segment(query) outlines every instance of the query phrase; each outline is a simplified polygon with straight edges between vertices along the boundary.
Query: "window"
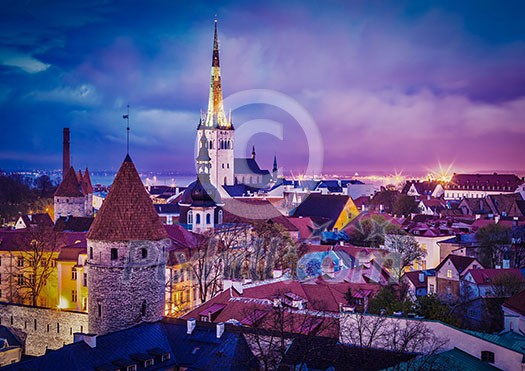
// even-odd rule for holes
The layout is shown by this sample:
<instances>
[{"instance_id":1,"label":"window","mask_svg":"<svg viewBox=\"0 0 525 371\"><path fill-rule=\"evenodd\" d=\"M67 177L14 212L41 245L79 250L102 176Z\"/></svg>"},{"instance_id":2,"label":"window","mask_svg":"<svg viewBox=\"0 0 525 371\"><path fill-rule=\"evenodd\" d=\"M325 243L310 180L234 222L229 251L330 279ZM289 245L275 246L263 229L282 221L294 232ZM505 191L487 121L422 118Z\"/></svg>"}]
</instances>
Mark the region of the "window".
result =
<instances>
[{"instance_id":1,"label":"window","mask_svg":"<svg viewBox=\"0 0 525 371\"><path fill-rule=\"evenodd\" d=\"M98 308L98 317L101 317L102 315L102 308L100 303L98 303L97 308L98 306L97 310Z\"/></svg>"},{"instance_id":2,"label":"window","mask_svg":"<svg viewBox=\"0 0 525 371\"><path fill-rule=\"evenodd\" d=\"M118 250L115 248L111 248L111 260L117 260L118 258Z\"/></svg>"},{"instance_id":3,"label":"window","mask_svg":"<svg viewBox=\"0 0 525 371\"><path fill-rule=\"evenodd\" d=\"M0 284L2 280L1 272L0 275Z\"/></svg>"},{"instance_id":4,"label":"window","mask_svg":"<svg viewBox=\"0 0 525 371\"><path fill-rule=\"evenodd\" d=\"M143 317L146 316L147 308L146 301L143 301L141 308L141 314Z\"/></svg>"},{"instance_id":5,"label":"window","mask_svg":"<svg viewBox=\"0 0 525 371\"><path fill-rule=\"evenodd\" d=\"M87 310L88 298L86 297L82 297L82 310L85 310L83 311Z\"/></svg>"},{"instance_id":6,"label":"window","mask_svg":"<svg viewBox=\"0 0 525 371\"><path fill-rule=\"evenodd\" d=\"M146 368L150 366L153 366L154 364L154 360L152 359L147 359L149 360L145 360L144 363L144 367Z\"/></svg>"},{"instance_id":7,"label":"window","mask_svg":"<svg viewBox=\"0 0 525 371\"><path fill-rule=\"evenodd\" d=\"M75 281L77 280L77 271L75 267L72 267L71 275L71 279Z\"/></svg>"},{"instance_id":8,"label":"window","mask_svg":"<svg viewBox=\"0 0 525 371\"><path fill-rule=\"evenodd\" d=\"M483 362L494 363L495 359L495 356L493 352L487 351L482 351L481 354L481 359Z\"/></svg>"},{"instance_id":9,"label":"window","mask_svg":"<svg viewBox=\"0 0 525 371\"><path fill-rule=\"evenodd\" d=\"M161 358L161 362L163 362L167 360L170 360L171 356L171 354L170 353L167 353L163 354Z\"/></svg>"},{"instance_id":10,"label":"window","mask_svg":"<svg viewBox=\"0 0 525 371\"><path fill-rule=\"evenodd\" d=\"M83 273L83 286L86 287L87 287L87 273Z\"/></svg>"},{"instance_id":11,"label":"window","mask_svg":"<svg viewBox=\"0 0 525 371\"><path fill-rule=\"evenodd\" d=\"M15 274L16 280L18 285L20 286L24 285L24 278L23 274L17 274L16 276Z\"/></svg>"},{"instance_id":12,"label":"window","mask_svg":"<svg viewBox=\"0 0 525 371\"><path fill-rule=\"evenodd\" d=\"M450 269L448 269L446 274L447 278L452 278L452 270Z\"/></svg>"},{"instance_id":13,"label":"window","mask_svg":"<svg viewBox=\"0 0 525 371\"><path fill-rule=\"evenodd\" d=\"M46 258L42 258L41 261L40 265L43 267L46 267L47 265L47 260Z\"/></svg>"},{"instance_id":14,"label":"window","mask_svg":"<svg viewBox=\"0 0 525 371\"><path fill-rule=\"evenodd\" d=\"M2 296L2 290L0 288L0 299Z\"/></svg>"},{"instance_id":15,"label":"window","mask_svg":"<svg viewBox=\"0 0 525 371\"><path fill-rule=\"evenodd\" d=\"M201 216L202 215L198 214L196 216L196 224L200 224L201 222Z\"/></svg>"},{"instance_id":16,"label":"window","mask_svg":"<svg viewBox=\"0 0 525 371\"><path fill-rule=\"evenodd\" d=\"M126 367L126 371L136 371L137 369L137 368L136 364L134 364Z\"/></svg>"},{"instance_id":17,"label":"window","mask_svg":"<svg viewBox=\"0 0 525 371\"><path fill-rule=\"evenodd\" d=\"M0 255L0 267L2 264L2 258Z\"/></svg>"},{"instance_id":18,"label":"window","mask_svg":"<svg viewBox=\"0 0 525 371\"><path fill-rule=\"evenodd\" d=\"M218 212L218 224L222 224L223 222L223 212L224 211L220 210Z\"/></svg>"},{"instance_id":19,"label":"window","mask_svg":"<svg viewBox=\"0 0 525 371\"><path fill-rule=\"evenodd\" d=\"M17 266L20 267L24 267L24 258L22 257L18 257L17 260Z\"/></svg>"},{"instance_id":20,"label":"window","mask_svg":"<svg viewBox=\"0 0 525 371\"><path fill-rule=\"evenodd\" d=\"M141 253L142 259L146 259L148 254L147 251L147 249L146 248L142 248L141 251Z\"/></svg>"},{"instance_id":21,"label":"window","mask_svg":"<svg viewBox=\"0 0 525 371\"><path fill-rule=\"evenodd\" d=\"M206 215L206 224L209 224L207 225L211 224L211 216L208 212Z\"/></svg>"},{"instance_id":22,"label":"window","mask_svg":"<svg viewBox=\"0 0 525 371\"><path fill-rule=\"evenodd\" d=\"M77 292L76 290L72 290L71 293L71 301L74 303L78 302L77 301Z\"/></svg>"},{"instance_id":23,"label":"window","mask_svg":"<svg viewBox=\"0 0 525 371\"><path fill-rule=\"evenodd\" d=\"M430 294L433 294L434 292L434 284L429 284L429 288Z\"/></svg>"},{"instance_id":24,"label":"window","mask_svg":"<svg viewBox=\"0 0 525 371\"><path fill-rule=\"evenodd\" d=\"M89 250L89 258L92 259L93 259L93 247L90 247Z\"/></svg>"},{"instance_id":25,"label":"window","mask_svg":"<svg viewBox=\"0 0 525 371\"><path fill-rule=\"evenodd\" d=\"M187 214L187 224L193 224L193 211L191 210L189 210Z\"/></svg>"}]
</instances>

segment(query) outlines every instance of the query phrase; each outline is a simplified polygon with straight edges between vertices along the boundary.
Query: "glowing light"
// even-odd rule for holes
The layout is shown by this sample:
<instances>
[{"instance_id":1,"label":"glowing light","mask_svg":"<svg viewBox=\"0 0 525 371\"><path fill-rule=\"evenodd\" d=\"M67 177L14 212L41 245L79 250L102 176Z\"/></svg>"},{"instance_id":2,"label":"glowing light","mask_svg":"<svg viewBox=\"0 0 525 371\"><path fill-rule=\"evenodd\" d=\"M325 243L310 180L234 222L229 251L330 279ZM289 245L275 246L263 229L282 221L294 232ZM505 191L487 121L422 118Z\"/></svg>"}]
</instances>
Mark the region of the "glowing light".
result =
<instances>
[{"instance_id":1,"label":"glowing light","mask_svg":"<svg viewBox=\"0 0 525 371\"><path fill-rule=\"evenodd\" d=\"M451 179L453 175L454 171L453 170L453 163L452 163L445 167L440 163L438 163L438 169L434 170L429 170L428 176L427 176L429 180L436 180L442 182L448 183Z\"/></svg>"}]
</instances>

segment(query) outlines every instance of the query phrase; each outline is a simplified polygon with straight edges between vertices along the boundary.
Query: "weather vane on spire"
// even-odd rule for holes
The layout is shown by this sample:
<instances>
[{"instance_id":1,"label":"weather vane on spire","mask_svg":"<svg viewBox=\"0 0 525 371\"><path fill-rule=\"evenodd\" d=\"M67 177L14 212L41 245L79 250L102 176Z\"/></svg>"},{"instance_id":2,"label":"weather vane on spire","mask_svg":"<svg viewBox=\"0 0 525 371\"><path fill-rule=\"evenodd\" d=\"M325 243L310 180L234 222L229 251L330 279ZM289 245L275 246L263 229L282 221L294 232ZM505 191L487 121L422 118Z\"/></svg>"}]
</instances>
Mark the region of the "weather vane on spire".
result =
<instances>
[{"instance_id":1,"label":"weather vane on spire","mask_svg":"<svg viewBox=\"0 0 525 371\"><path fill-rule=\"evenodd\" d=\"M129 155L129 136L130 132L129 121L129 103L127 106L127 114L123 115L122 117L127 120L127 155Z\"/></svg>"}]
</instances>

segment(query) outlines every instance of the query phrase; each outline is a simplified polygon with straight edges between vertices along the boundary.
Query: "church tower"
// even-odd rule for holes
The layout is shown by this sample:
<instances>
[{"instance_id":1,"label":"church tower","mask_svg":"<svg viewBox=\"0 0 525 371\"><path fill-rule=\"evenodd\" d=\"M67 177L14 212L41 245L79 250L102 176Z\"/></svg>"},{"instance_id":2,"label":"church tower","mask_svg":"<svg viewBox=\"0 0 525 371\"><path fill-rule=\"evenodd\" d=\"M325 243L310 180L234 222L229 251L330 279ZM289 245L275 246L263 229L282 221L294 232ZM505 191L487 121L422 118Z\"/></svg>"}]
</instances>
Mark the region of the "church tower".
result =
<instances>
[{"instance_id":1,"label":"church tower","mask_svg":"<svg viewBox=\"0 0 525 371\"><path fill-rule=\"evenodd\" d=\"M222 185L234 185L234 129L231 121L231 117L227 118L224 110L220 70L217 19L215 21L213 49L211 73L209 99L207 111L202 116L198 128L198 140L205 136L210 159L210 180L211 184L220 190Z\"/></svg>"},{"instance_id":2,"label":"church tower","mask_svg":"<svg viewBox=\"0 0 525 371\"><path fill-rule=\"evenodd\" d=\"M164 315L165 296L165 267L167 250L170 244L167 234L144 187L137 171L129 155L127 155L117 174L113 184L87 235L89 273L88 278L88 310L89 332L101 335L127 328L142 322L158 321Z\"/></svg>"}]
</instances>

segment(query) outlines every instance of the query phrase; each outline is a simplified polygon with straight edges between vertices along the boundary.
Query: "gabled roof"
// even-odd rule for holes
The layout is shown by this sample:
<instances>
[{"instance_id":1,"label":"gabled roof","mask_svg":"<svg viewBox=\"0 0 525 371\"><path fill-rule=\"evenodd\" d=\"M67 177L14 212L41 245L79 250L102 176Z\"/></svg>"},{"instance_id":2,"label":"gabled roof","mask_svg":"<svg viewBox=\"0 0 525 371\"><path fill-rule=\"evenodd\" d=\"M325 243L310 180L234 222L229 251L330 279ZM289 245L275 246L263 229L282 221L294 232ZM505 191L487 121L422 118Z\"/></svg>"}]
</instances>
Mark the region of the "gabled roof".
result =
<instances>
[{"instance_id":1,"label":"gabled roof","mask_svg":"<svg viewBox=\"0 0 525 371\"><path fill-rule=\"evenodd\" d=\"M39 357L7 367L7 369L58 370L94 370L103 365L109 365L116 369L116 364L137 364L138 371L144 369L140 361L140 355L147 355L155 359L153 369L175 369L179 367L194 370L207 370L218 369L226 371L232 370L252 370L256 368L255 359L243 335L229 324L225 324L225 331L219 339L216 335L216 325L199 322L191 334L187 334L186 322L178 319L163 319L162 321L150 323L143 323L130 328L96 337L96 345L93 349L83 341L70 344ZM169 354L170 358L162 361L160 355Z\"/></svg>"},{"instance_id":2,"label":"gabled roof","mask_svg":"<svg viewBox=\"0 0 525 371\"><path fill-rule=\"evenodd\" d=\"M159 240L167 237L167 233L162 224L149 196L129 155L127 155L118 172L113 184L86 237L91 240L114 241L145 240Z\"/></svg>"},{"instance_id":3,"label":"gabled roof","mask_svg":"<svg viewBox=\"0 0 525 371\"><path fill-rule=\"evenodd\" d=\"M35 226L41 226L48 227L53 225L53 222L49 214L45 213L39 213L35 214L26 214L21 216L22 219L26 227Z\"/></svg>"},{"instance_id":4,"label":"gabled roof","mask_svg":"<svg viewBox=\"0 0 525 371\"><path fill-rule=\"evenodd\" d=\"M406 272L404 275L414 286L416 289L423 288L427 288L427 274L424 273L426 272L420 271L412 271L410 272ZM420 274L422 274L423 278L423 282L421 282L420 278Z\"/></svg>"},{"instance_id":5,"label":"gabled roof","mask_svg":"<svg viewBox=\"0 0 525 371\"><path fill-rule=\"evenodd\" d=\"M449 254L435 269L436 272L440 270L445 264L446 262L450 260L450 261L455 267L459 273L462 273L471 263L476 261L479 265L481 269L483 267L482 266L477 259L469 257L451 254Z\"/></svg>"},{"instance_id":6,"label":"gabled roof","mask_svg":"<svg viewBox=\"0 0 525 371\"><path fill-rule=\"evenodd\" d=\"M332 229L339 216L344 209L346 204L349 199L349 196L343 195L325 195L318 193L311 193L296 209L292 215L296 217L309 217L319 222L323 221L328 222L327 229Z\"/></svg>"},{"instance_id":7,"label":"gabled roof","mask_svg":"<svg viewBox=\"0 0 525 371\"><path fill-rule=\"evenodd\" d=\"M413 185L419 195L430 195L432 194L439 183L440 182L434 181L421 181L413 180L411 181L406 181L406 182L401 192L401 193L406 194L407 194Z\"/></svg>"},{"instance_id":8,"label":"gabled roof","mask_svg":"<svg viewBox=\"0 0 525 371\"><path fill-rule=\"evenodd\" d=\"M234 158L234 166L235 174L244 174L265 175L269 175L269 170L261 170L257 162L254 158Z\"/></svg>"},{"instance_id":9,"label":"gabled roof","mask_svg":"<svg viewBox=\"0 0 525 371\"><path fill-rule=\"evenodd\" d=\"M224 212L224 222L252 221L253 220L267 220L283 216L279 211L270 201L259 198L228 198L223 200L224 204L223 210Z\"/></svg>"},{"instance_id":10,"label":"gabled roof","mask_svg":"<svg viewBox=\"0 0 525 371\"><path fill-rule=\"evenodd\" d=\"M66 247L62 248L58 256L57 261L74 261L74 262L78 261L78 256L81 254L87 254L87 247L83 246L85 247Z\"/></svg>"},{"instance_id":11,"label":"gabled roof","mask_svg":"<svg viewBox=\"0 0 525 371\"><path fill-rule=\"evenodd\" d=\"M491 208L494 214L501 215L510 215L511 210L516 201L521 201L523 200L520 193L514 193L512 194L488 195L487 198L487 202Z\"/></svg>"},{"instance_id":12,"label":"gabled roof","mask_svg":"<svg viewBox=\"0 0 525 371\"><path fill-rule=\"evenodd\" d=\"M520 178L513 174L499 174L496 173L492 174L454 174L446 188L457 187L460 189L471 189L467 187L477 186L484 187L485 191L490 186L492 190L511 191L515 191L519 185L523 183L523 182Z\"/></svg>"},{"instance_id":13,"label":"gabled roof","mask_svg":"<svg viewBox=\"0 0 525 371\"><path fill-rule=\"evenodd\" d=\"M230 197L240 197L245 196L249 194L253 194L258 192L258 191L262 189L258 187L253 187L248 185L237 183L239 184L231 185L222 185L223 189L227 192Z\"/></svg>"},{"instance_id":14,"label":"gabled roof","mask_svg":"<svg viewBox=\"0 0 525 371\"><path fill-rule=\"evenodd\" d=\"M470 269L467 274L470 274L477 285L491 285L493 280L496 278L504 276L511 276L517 279L525 282L525 280L520 270L521 269Z\"/></svg>"},{"instance_id":15,"label":"gabled roof","mask_svg":"<svg viewBox=\"0 0 525 371\"><path fill-rule=\"evenodd\" d=\"M503 304L504 307L508 308L513 311L518 313L523 316L525 316L525 290L522 290L521 292L513 296L506 300Z\"/></svg>"},{"instance_id":16,"label":"gabled roof","mask_svg":"<svg viewBox=\"0 0 525 371\"><path fill-rule=\"evenodd\" d=\"M55 192L54 197L83 197L82 189L80 184L77 178L77 176L73 167L70 167L63 180Z\"/></svg>"},{"instance_id":17,"label":"gabled roof","mask_svg":"<svg viewBox=\"0 0 525 371\"><path fill-rule=\"evenodd\" d=\"M87 232L90 228L94 220L94 217L78 217L68 216L66 217L61 217L56 221L55 225L54 230L60 232L64 231L81 232Z\"/></svg>"}]
</instances>

